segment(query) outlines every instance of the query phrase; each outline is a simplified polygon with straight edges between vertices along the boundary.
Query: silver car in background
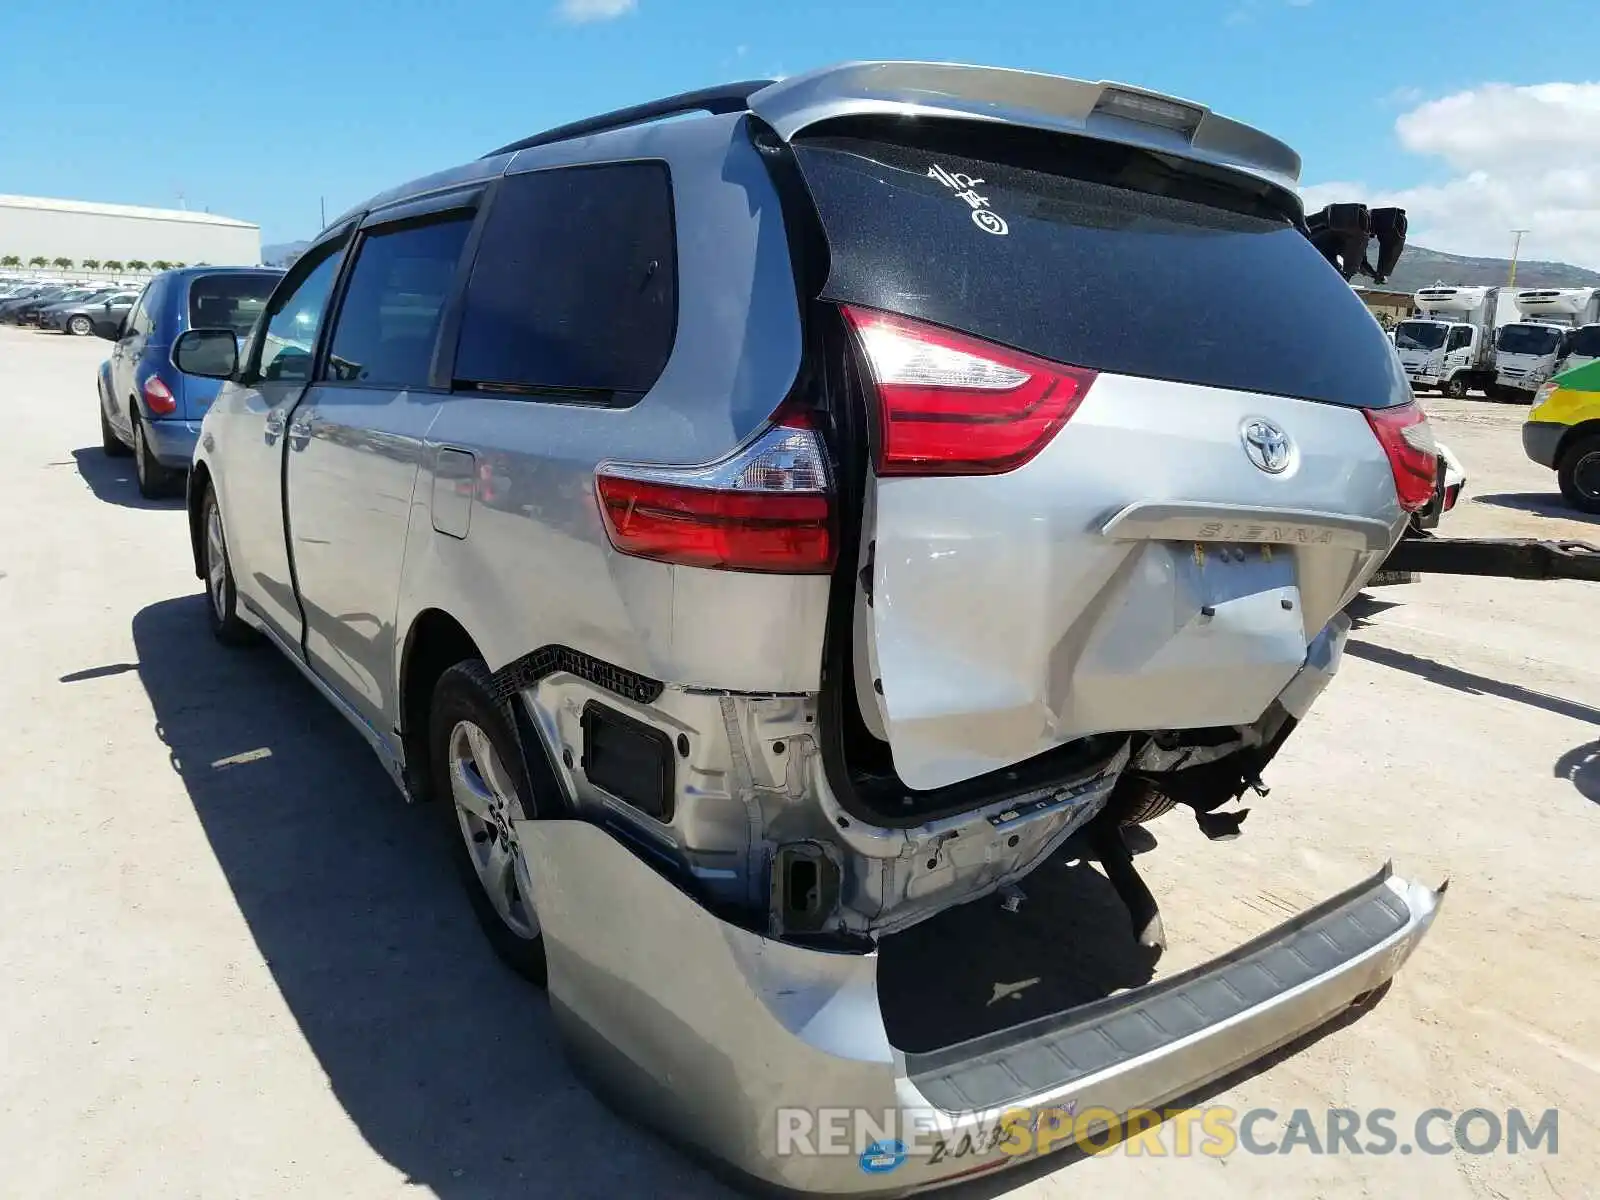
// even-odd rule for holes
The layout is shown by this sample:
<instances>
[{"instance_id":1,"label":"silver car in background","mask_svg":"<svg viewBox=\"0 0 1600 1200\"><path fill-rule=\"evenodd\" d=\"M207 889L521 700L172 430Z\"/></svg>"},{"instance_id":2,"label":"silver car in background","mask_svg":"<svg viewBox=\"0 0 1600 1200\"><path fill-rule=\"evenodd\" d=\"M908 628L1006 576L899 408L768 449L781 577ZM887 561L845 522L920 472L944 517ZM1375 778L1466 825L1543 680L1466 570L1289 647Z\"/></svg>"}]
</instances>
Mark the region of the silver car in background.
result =
<instances>
[{"instance_id":1,"label":"silver car in background","mask_svg":"<svg viewBox=\"0 0 1600 1200\"><path fill-rule=\"evenodd\" d=\"M983 896L1002 915L1032 870L1067 855L1099 859L1133 919L1106 935L1162 945L1161 918L1132 865L1123 830L1181 804L1219 841L1239 834L1247 792L1338 668L1353 598L1434 490L1431 435L1384 333L1306 238L1290 148L1200 106L1128 87L977 67L871 62L693 93L554 130L376 197L333 223L291 269L242 347L229 330L189 330L174 351L183 371L228 379L204 420L189 487L190 531L214 632L229 643L264 633L365 736L409 798L438 804L485 932L508 963L541 983L587 1076L638 1115L750 1176L799 1191L901 1192L1012 1164L996 1114L1100 1104L1119 1112L1183 1094L1319 1024L1388 980L1430 923L1437 894L1383 872L1212 965L1107 999L933 1045L910 1045L878 995L879 942ZM844 1156L794 1154L779 1144L779 1110L844 1106L894 1115L893 1130ZM929 1113L941 1132L932 1146L912 1128Z\"/></svg>"}]
</instances>

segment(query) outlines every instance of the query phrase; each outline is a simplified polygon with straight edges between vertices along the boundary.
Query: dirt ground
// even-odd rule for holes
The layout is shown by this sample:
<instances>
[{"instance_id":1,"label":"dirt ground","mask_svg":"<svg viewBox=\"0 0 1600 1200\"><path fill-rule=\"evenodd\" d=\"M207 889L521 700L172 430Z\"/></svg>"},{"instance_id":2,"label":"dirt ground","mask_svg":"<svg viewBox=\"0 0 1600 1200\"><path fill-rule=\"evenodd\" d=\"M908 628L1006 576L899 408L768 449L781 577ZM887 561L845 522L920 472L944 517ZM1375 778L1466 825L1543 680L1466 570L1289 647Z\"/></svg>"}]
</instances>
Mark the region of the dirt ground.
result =
<instances>
[{"instance_id":1,"label":"dirt ground","mask_svg":"<svg viewBox=\"0 0 1600 1200\"><path fill-rule=\"evenodd\" d=\"M694 1197L730 1194L673 1150L609 1116L563 1065L544 999L500 969L481 940L423 813L403 806L356 734L271 652L227 653L208 639L178 503L141 502L127 460L101 456L92 377L107 343L0 328L0 820L0 1194L19 1197ZM1163 817L1140 864L1161 900L1171 946L1158 975L1204 960L1365 876L1390 856L1401 873L1452 884L1434 930L1380 1004L1209 1094L1235 1110L1394 1109L1402 1138L1426 1109L1559 1110L1559 1147L1522 1153L1130 1155L1052 1161L968 1195L1246 1197L1428 1196L1432 1200L1593 1196L1600 1165L1600 667L1596 585L1441 579L1373 592L1338 679L1274 765L1241 840L1207 844L1184 816ZM1439 432L1469 469L1467 496L1443 533L1600 537L1600 528L1561 509L1551 474L1522 458L1517 406L1426 400ZM969 971L988 989L981 948Z\"/></svg>"}]
</instances>

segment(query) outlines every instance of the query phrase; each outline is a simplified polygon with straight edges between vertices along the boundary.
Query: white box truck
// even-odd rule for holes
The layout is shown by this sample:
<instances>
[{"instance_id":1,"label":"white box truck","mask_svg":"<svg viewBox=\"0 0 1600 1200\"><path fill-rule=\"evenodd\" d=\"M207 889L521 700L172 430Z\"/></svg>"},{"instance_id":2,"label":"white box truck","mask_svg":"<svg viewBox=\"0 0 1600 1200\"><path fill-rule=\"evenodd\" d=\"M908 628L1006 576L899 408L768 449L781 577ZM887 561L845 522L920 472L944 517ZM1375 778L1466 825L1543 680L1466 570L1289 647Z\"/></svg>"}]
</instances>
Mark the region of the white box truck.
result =
<instances>
[{"instance_id":1,"label":"white box truck","mask_svg":"<svg viewBox=\"0 0 1600 1200\"><path fill-rule=\"evenodd\" d=\"M1479 286L1458 287L1438 285L1418 290L1413 298L1422 315L1399 322L1394 329L1394 341L1403 367L1414 389L1436 388L1452 398L1465 396L1469 388L1487 392L1496 382L1495 331L1500 304L1500 288Z\"/></svg>"},{"instance_id":2,"label":"white box truck","mask_svg":"<svg viewBox=\"0 0 1600 1200\"><path fill-rule=\"evenodd\" d=\"M1569 338L1566 356L1558 365L1558 372L1586 365L1600 359L1600 323L1583 324L1573 331Z\"/></svg>"},{"instance_id":3,"label":"white box truck","mask_svg":"<svg viewBox=\"0 0 1600 1200\"><path fill-rule=\"evenodd\" d=\"M1530 403L1539 387L1554 373L1569 350L1575 331L1583 326L1600 322L1600 288L1536 288L1519 290L1513 298L1521 319L1503 326L1496 337L1495 388L1496 397Z\"/></svg>"}]
</instances>

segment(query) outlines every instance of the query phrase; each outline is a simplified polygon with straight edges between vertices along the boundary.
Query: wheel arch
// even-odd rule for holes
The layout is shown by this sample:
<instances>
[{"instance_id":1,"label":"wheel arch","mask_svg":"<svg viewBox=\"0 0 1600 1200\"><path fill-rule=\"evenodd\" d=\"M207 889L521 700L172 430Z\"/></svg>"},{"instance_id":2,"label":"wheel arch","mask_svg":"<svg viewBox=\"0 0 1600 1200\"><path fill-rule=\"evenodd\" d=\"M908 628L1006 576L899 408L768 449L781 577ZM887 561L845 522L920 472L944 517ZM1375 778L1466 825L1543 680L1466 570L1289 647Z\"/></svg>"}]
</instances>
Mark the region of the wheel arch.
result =
<instances>
[{"instance_id":1,"label":"wheel arch","mask_svg":"<svg viewBox=\"0 0 1600 1200\"><path fill-rule=\"evenodd\" d=\"M440 676L453 665L467 659L483 657L477 643L457 619L441 608L426 608L417 613L407 630L400 657L397 712L406 768L406 788L415 799L430 799L432 774L429 761L428 720L433 691Z\"/></svg>"},{"instance_id":2,"label":"wheel arch","mask_svg":"<svg viewBox=\"0 0 1600 1200\"><path fill-rule=\"evenodd\" d=\"M1573 425L1563 434L1556 449L1554 465L1559 469L1561 460L1571 447L1592 436L1600 436L1600 418L1592 418Z\"/></svg>"},{"instance_id":3,"label":"wheel arch","mask_svg":"<svg viewBox=\"0 0 1600 1200\"><path fill-rule=\"evenodd\" d=\"M198 459L190 471L186 491L186 505L190 544L196 578L206 579L203 538L203 504L205 495L211 484L211 473L205 459Z\"/></svg>"}]
</instances>

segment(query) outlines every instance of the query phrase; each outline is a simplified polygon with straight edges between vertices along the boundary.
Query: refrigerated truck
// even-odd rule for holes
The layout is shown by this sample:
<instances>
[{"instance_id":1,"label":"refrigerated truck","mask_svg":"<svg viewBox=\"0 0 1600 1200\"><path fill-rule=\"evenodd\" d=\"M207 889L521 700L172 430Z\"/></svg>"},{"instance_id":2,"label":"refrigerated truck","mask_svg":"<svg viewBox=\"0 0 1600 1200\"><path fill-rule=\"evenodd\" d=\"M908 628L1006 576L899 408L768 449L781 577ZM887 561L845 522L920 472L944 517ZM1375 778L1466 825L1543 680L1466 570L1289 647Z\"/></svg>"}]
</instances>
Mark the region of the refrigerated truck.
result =
<instances>
[{"instance_id":1,"label":"refrigerated truck","mask_svg":"<svg viewBox=\"0 0 1600 1200\"><path fill-rule=\"evenodd\" d=\"M1574 370L1600 360L1600 322L1583 325L1574 330L1569 339L1566 356L1558 368L1558 373Z\"/></svg>"},{"instance_id":2,"label":"refrigerated truck","mask_svg":"<svg viewBox=\"0 0 1600 1200\"><path fill-rule=\"evenodd\" d=\"M1495 339L1495 392L1498 397L1531 403L1540 386L1559 370L1579 327L1600 322L1600 289L1592 288L1544 288L1522 289L1514 294L1514 303L1522 319L1502 326Z\"/></svg>"},{"instance_id":3,"label":"refrigerated truck","mask_svg":"<svg viewBox=\"0 0 1600 1200\"><path fill-rule=\"evenodd\" d=\"M1495 286L1435 286L1417 290L1414 299L1420 315L1397 323L1393 336L1400 361L1414 389L1437 389L1452 397L1464 397L1469 389L1488 391L1496 384L1496 326L1500 317L1501 291Z\"/></svg>"}]
</instances>

